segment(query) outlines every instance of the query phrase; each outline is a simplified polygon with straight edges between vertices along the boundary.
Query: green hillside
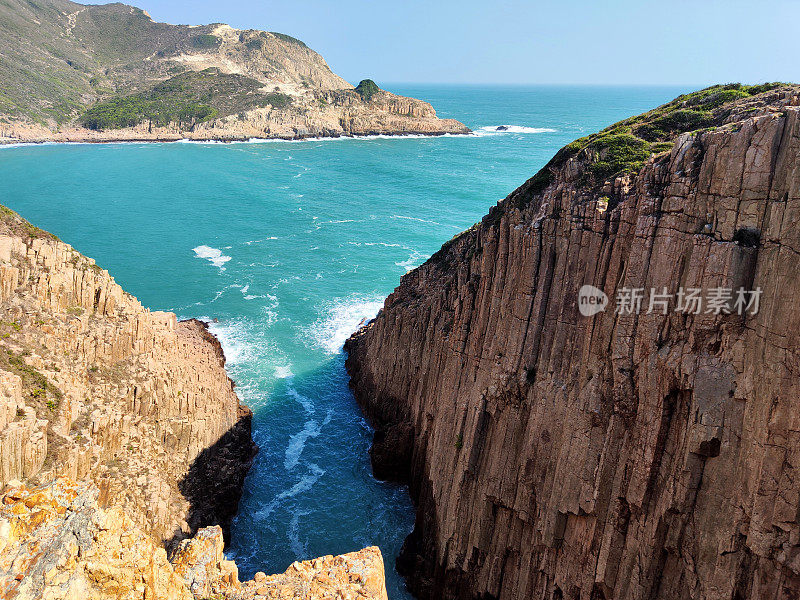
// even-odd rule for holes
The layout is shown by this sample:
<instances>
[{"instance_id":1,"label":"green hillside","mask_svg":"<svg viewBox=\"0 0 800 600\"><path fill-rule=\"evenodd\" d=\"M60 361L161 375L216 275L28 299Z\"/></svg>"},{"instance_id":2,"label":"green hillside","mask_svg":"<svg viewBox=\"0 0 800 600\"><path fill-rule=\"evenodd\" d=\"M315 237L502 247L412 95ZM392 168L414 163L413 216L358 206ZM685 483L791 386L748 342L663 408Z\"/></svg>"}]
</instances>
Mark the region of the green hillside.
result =
<instances>
[{"instance_id":1,"label":"green hillside","mask_svg":"<svg viewBox=\"0 0 800 600\"><path fill-rule=\"evenodd\" d=\"M286 35L254 31L233 32L223 49L223 40L214 34L219 25L186 26L154 22L143 10L122 4L86 6L65 0L0 0L0 123L24 120L53 127L73 122L98 128L127 126L137 119L162 122L166 119L192 123L261 106L286 106L292 99L269 85L272 80L316 88L339 88L348 85L332 73L322 58L296 39Z\"/></svg>"}]
</instances>

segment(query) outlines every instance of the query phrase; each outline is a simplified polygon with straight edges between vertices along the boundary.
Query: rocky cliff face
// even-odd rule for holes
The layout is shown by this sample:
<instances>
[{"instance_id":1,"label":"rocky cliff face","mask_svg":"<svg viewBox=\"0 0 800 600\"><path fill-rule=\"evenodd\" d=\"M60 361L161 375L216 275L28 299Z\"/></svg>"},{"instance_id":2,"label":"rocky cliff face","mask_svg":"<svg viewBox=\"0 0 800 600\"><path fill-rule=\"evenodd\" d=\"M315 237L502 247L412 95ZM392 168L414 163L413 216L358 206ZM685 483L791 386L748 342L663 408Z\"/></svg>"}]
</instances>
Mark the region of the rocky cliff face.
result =
<instances>
[{"instance_id":1,"label":"rocky cliff face","mask_svg":"<svg viewBox=\"0 0 800 600\"><path fill-rule=\"evenodd\" d=\"M680 599L796 598L800 593L800 384L798 379L800 298L800 112L797 88L789 86L713 109L718 126L672 135L672 142L646 153L633 172L605 178L619 164L620 146L607 143L598 153L590 139L567 148L543 171L496 206L482 222L449 243L427 263L405 276L377 318L348 341L348 365L358 400L377 427L372 459L378 475L409 479L418 510L416 526L404 549L403 562L411 586L421 598ZM730 301L722 311L676 311L676 304L648 312L650 290L762 289L758 313L739 314ZM653 120L632 119L609 129L631 148L630 131L646 137L669 122L692 121L688 100L678 100L678 112ZM587 318L578 311L578 290L589 283L611 298L607 309ZM642 311L615 312L615 298L637 287L646 290Z\"/></svg>"},{"instance_id":2,"label":"rocky cliff face","mask_svg":"<svg viewBox=\"0 0 800 600\"><path fill-rule=\"evenodd\" d=\"M214 597L240 599L305 597L314 600L331 597L386 600L382 556L377 548L292 565L284 575L259 575L251 582L239 582L236 565L223 557L224 537L236 511L244 479L256 449L250 435L250 410L240 404L225 370L221 345L199 320L177 322L174 313L150 312L115 283L108 273L55 237L36 228L5 207L0 207L0 520L0 597L4 600L144 599L185 600Z\"/></svg>"},{"instance_id":3,"label":"rocky cliff face","mask_svg":"<svg viewBox=\"0 0 800 600\"><path fill-rule=\"evenodd\" d=\"M250 438L250 411L240 404L225 370L221 348L198 320L178 323L173 313L150 312L118 286L106 272L66 244L34 228L8 211L0 223L0 408L0 485L15 478L44 483L56 475L92 479L100 488L102 505L122 506L139 526L161 540L180 539L200 526L215 523L227 525L235 513L242 484L255 448Z\"/></svg>"}]
</instances>

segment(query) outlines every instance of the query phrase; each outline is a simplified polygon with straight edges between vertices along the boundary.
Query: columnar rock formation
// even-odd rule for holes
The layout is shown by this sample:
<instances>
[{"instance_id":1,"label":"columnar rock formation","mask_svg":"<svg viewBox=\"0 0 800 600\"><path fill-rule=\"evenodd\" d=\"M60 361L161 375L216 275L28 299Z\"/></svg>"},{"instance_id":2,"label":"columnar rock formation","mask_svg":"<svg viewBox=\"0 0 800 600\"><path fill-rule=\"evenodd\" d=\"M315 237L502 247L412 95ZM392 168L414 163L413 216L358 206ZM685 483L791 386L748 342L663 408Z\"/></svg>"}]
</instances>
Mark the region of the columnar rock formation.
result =
<instances>
[{"instance_id":1,"label":"columnar rock formation","mask_svg":"<svg viewBox=\"0 0 800 600\"><path fill-rule=\"evenodd\" d=\"M0 206L0 491L0 599L101 599L190 600L194 598L294 598L300 589L311 600L332 597L386 600L382 558L377 548L293 565L286 573L239 583L236 565L223 557L224 535L237 508L245 476L255 451L250 434L250 410L240 404L225 370L221 346L200 321L177 322L174 313L150 312L115 283L108 273L55 237L30 225L10 210Z\"/></svg>"},{"instance_id":2,"label":"columnar rock formation","mask_svg":"<svg viewBox=\"0 0 800 600\"><path fill-rule=\"evenodd\" d=\"M405 276L376 319L348 341L348 366L357 398L377 427L372 459L377 474L409 479L419 513L402 558L411 585L421 598L676 599L796 598L800 593L800 338L800 113L797 88L789 86L727 106L719 127L683 133L633 172L600 181L593 179L615 156L574 146L494 208L482 222L449 243L427 263ZM694 288L762 289L759 311L742 314L729 302L722 311L676 311L675 295L667 310L648 310L651 287L660 292ZM578 290L589 283L611 298L606 310L588 318L578 311ZM615 298L636 287L646 290L642 310L615 312ZM611 131L627 131L639 121L632 118Z\"/></svg>"},{"instance_id":3,"label":"columnar rock formation","mask_svg":"<svg viewBox=\"0 0 800 600\"><path fill-rule=\"evenodd\" d=\"M100 487L102 504L123 506L137 524L160 539L182 538L201 525L216 523L227 525L234 514L254 449L250 436L250 412L239 402L226 372L220 347L199 321L177 322L174 314L148 311L116 284L109 274L65 244L29 225L13 214L4 214L0 227L0 443L0 485L14 478L44 483L56 475L91 479Z\"/></svg>"}]
</instances>

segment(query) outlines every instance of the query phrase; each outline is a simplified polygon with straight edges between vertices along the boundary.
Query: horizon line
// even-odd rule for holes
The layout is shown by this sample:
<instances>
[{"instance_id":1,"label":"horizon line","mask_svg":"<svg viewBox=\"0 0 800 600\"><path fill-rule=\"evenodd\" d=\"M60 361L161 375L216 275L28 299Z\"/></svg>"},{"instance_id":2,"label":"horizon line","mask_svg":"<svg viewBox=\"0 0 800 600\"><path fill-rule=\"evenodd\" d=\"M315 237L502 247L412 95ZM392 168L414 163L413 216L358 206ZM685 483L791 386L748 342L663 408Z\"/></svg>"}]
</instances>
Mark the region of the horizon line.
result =
<instances>
[{"instance_id":1,"label":"horizon line","mask_svg":"<svg viewBox=\"0 0 800 600\"><path fill-rule=\"evenodd\" d=\"M745 85L756 85L774 82L768 81L758 81L754 83L747 83L736 81L731 81L711 83L706 82L702 83L592 83L569 82L571 83L555 82L465 82L439 81L385 80L378 86L389 85L441 85L464 86L497 86L520 87L638 87L689 87L695 89L701 89L718 85L740 84ZM358 84L353 83L348 80L353 86ZM782 81L779 83L792 83Z\"/></svg>"}]
</instances>

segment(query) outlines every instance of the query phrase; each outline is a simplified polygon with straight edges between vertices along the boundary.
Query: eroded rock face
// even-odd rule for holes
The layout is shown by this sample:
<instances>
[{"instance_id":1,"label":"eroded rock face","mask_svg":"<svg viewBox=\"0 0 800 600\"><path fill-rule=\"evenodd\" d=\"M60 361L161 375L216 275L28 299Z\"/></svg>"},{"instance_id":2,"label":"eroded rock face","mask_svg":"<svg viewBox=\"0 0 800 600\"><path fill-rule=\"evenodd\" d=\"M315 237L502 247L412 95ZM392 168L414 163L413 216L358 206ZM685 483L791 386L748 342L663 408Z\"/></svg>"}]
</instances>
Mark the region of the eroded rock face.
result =
<instances>
[{"instance_id":1,"label":"eroded rock face","mask_svg":"<svg viewBox=\"0 0 800 600\"><path fill-rule=\"evenodd\" d=\"M411 492L418 504L417 523L401 557L411 586L421 598L686 599L796 598L800 593L800 406L799 402L800 308L800 111L794 87L731 114L730 123L714 131L680 135L671 151L652 157L637 175L620 177L600 190L585 187L581 160L566 160L543 191L532 181L518 189L479 224L447 245L426 264L405 276L376 319L347 342L348 365L357 398L375 424L380 440L404 439L403 430L412 428L412 445L398 444L399 456L409 456ZM662 312L614 314L614 298L625 288L740 288L763 290L757 315ZM611 297L610 308L590 318L580 315L577 304L578 289L591 283ZM372 459L391 471L400 461L383 443Z\"/></svg>"},{"instance_id":2,"label":"eroded rock face","mask_svg":"<svg viewBox=\"0 0 800 600\"><path fill-rule=\"evenodd\" d=\"M344 600L387 600L382 555L375 547L336 557L329 556L291 565L284 574L269 576L259 573L253 581L239 582L236 564L223 558L223 531L218 525L201 529L194 538L183 540L171 557L133 522L119 506L104 510L97 505L98 489L88 482L77 484L65 478L58 478L46 486L31 489L19 482L11 482L0 496L0 598L7 600L185 600L203 599L258 600L263 598L321 600L333 598Z\"/></svg>"},{"instance_id":3,"label":"eroded rock face","mask_svg":"<svg viewBox=\"0 0 800 600\"><path fill-rule=\"evenodd\" d=\"M226 373L221 348L199 321L177 322L174 314L148 311L116 284L109 274L65 244L27 224L9 211L0 223L0 484L15 479L44 483L59 475L78 480L89 478L98 485L101 506L119 506L146 532L161 540L179 540L200 527L215 523L227 527L236 510L242 484L255 450L250 435L250 411L240 404Z\"/></svg>"},{"instance_id":4,"label":"eroded rock face","mask_svg":"<svg viewBox=\"0 0 800 600\"><path fill-rule=\"evenodd\" d=\"M2 494L0 508L0 596L5 600L118 598L128 600L147 598L170 600L192 600L192 596L182 578L175 573L167 559L167 552L136 526L119 506L105 511L97 507L98 488L88 483L76 484L66 479L58 479L44 487L31 489L15 481Z\"/></svg>"}]
</instances>

